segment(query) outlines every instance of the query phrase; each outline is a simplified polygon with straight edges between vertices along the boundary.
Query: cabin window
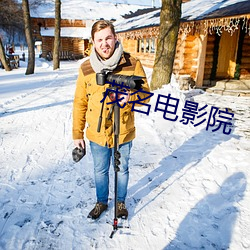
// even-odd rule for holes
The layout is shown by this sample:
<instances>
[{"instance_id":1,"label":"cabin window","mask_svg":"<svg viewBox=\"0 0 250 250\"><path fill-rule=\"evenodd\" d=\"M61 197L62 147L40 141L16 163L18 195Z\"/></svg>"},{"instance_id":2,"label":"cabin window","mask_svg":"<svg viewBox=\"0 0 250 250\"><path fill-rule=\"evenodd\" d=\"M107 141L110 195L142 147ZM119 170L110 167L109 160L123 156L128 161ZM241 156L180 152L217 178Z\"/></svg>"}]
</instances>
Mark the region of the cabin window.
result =
<instances>
[{"instance_id":1,"label":"cabin window","mask_svg":"<svg viewBox=\"0 0 250 250\"><path fill-rule=\"evenodd\" d=\"M150 51L150 40L148 37L146 40L146 53L149 53Z\"/></svg>"},{"instance_id":2,"label":"cabin window","mask_svg":"<svg viewBox=\"0 0 250 250\"><path fill-rule=\"evenodd\" d=\"M140 53L140 43L141 39L138 39L137 42L137 53Z\"/></svg>"},{"instance_id":3,"label":"cabin window","mask_svg":"<svg viewBox=\"0 0 250 250\"><path fill-rule=\"evenodd\" d=\"M150 53L155 53L155 38L151 38L150 49Z\"/></svg>"},{"instance_id":4,"label":"cabin window","mask_svg":"<svg viewBox=\"0 0 250 250\"><path fill-rule=\"evenodd\" d=\"M138 39L137 42L137 52L139 53L143 53L144 51L144 39Z\"/></svg>"},{"instance_id":5,"label":"cabin window","mask_svg":"<svg viewBox=\"0 0 250 250\"><path fill-rule=\"evenodd\" d=\"M155 38L141 38L143 39L138 39L137 42L137 52L140 53L155 53Z\"/></svg>"}]
</instances>

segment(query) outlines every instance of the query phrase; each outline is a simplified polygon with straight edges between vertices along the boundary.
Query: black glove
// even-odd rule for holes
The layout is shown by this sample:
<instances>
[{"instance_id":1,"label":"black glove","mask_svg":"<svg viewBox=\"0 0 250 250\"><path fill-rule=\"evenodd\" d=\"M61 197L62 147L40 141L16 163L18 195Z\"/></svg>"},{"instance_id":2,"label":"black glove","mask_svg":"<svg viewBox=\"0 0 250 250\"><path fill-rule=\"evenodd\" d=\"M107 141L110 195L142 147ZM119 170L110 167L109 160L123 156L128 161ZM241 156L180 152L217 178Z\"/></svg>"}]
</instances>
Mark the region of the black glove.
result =
<instances>
[{"instance_id":1,"label":"black glove","mask_svg":"<svg viewBox=\"0 0 250 250\"><path fill-rule=\"evenodd\" d=\"M78 162L84 157L86 153L86 149L81 147L80 145L80 147L76 147L72 152L72 156L74 161L77 162Z\"/></svg>"}]
</instances>

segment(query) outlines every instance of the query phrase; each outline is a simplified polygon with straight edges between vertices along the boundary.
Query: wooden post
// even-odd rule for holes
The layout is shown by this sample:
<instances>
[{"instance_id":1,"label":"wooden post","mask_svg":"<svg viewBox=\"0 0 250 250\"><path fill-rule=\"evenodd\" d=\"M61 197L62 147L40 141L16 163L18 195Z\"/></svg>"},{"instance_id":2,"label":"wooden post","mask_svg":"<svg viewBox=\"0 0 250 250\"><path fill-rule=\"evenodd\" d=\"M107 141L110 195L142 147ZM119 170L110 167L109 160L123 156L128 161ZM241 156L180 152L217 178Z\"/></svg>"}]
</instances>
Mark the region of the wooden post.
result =
<instances>
[{"instance_id":1,"label":"wooden post","mask_svg":"<svg viewBox=\"0 0 250 250\"><path fill-rule=\"evenodd\" d=\"M144 48L144 54L146 54L147 41L145 37L143 40Z\"/></svg>"},{"instance_id":2,"label":"wooden post","mask_svg":"<svg viewBox=\"0 0 250 250\"><path fill-rule=\"evenodd\" d=\"M198 87L202 87L203 85L204 72L205 64L206 55L207 41L207 35L205 36L204 34L200 34L199 39L199 47L198 62L196 76L195 80L197 88Z\"/></svg>"},{"instance_id":3,"label":"wooden post","mask_svg":"<svg viewBox=\"0 0 250 250\"><path fill-rule=\"evenodd\" d=\"M142 42L142 39L139 39L139 52L141 55L142 44L141 46Z\"/></svg>"}]
</instances>

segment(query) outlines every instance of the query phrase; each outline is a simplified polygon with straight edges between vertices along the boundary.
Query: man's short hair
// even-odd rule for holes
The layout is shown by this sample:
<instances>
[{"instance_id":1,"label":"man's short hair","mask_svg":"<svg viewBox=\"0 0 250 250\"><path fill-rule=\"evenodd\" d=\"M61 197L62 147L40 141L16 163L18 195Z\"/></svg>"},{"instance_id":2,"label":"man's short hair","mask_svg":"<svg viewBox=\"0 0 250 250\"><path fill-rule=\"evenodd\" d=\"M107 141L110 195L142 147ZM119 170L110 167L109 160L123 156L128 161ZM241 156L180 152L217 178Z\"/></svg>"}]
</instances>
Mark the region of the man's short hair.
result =
<instances>
[{"instance_id":1,"label":"man's short hair","mask_svg":"<svg viewBox=\"0 0 250 250\"><path fill-rule=\"evenodd\" d=\"M95 22L92 27L91 33L91 37L93 41L94 39L94 34L99 31L108 27L110 28L114 36L115 36L115 31L114 26L110 21L104 20L100 20L96 22Z\"/></svg>"}]
</instances>

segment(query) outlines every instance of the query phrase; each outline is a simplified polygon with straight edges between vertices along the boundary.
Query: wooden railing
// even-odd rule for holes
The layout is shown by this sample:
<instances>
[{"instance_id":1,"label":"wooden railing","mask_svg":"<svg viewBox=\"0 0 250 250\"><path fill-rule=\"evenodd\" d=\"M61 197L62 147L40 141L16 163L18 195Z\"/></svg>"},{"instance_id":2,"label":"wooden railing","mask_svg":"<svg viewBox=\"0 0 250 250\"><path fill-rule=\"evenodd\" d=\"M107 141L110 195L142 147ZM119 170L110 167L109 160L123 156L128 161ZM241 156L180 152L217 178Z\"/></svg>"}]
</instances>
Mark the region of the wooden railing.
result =
<instances>
[{"instance_id":1,"label":"wooden railing","mask_svg":"<svg viewBox=\"0 0 250 250\"><path fill-rule=\"evenodd\" d=\"M75 60L81 58L79 57L83 57L79 55L74 55L73 52L67 51L59 51L59 60ZM50 50L47 54L46 59L49 61L53 60L53 54Z\"/></svg>"}]
</instances>

